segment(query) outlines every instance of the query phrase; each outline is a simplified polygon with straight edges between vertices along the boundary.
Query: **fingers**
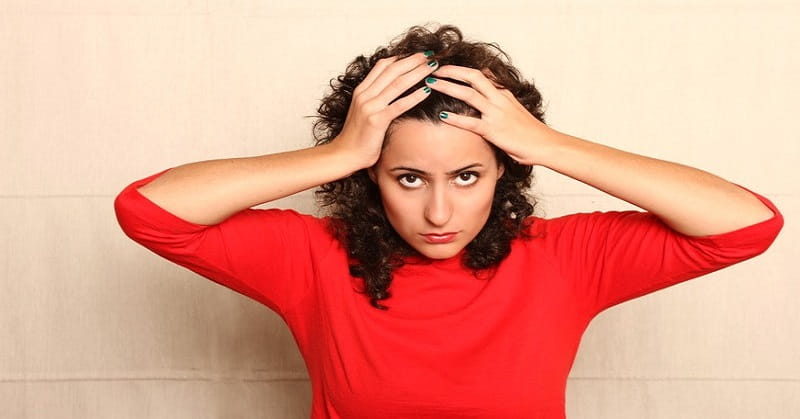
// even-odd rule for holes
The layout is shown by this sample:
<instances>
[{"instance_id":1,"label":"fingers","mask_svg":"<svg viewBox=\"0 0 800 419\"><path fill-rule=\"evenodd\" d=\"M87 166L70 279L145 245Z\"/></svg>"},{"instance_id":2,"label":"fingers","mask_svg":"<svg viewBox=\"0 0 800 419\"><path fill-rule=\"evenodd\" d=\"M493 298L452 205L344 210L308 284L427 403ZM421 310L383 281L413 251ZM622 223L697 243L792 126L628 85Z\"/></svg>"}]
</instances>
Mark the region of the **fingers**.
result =
<instances>
[{"instance_id":1,"label":"fingers","mask_svg":"<svg viewBox=\"0 0 800 419\"><path fill-rule=\"evenodd\" d=\"M390 65L398 60L400 56L393 56L378 60L378 61L362 82L355 89L354 93L358 92L362 92L370 87L376 78Z\"/></svg>"},{"instance_id":2,"label":"fingers","mask_svg":"<svg viewBox=\"0 0 800 419\"><path fill-rule=\"evenodd\" d=\"M463 100L482 112L488 110L489 103L509 98L500 89L479 70L472 68L450 65L445 65L434 71L432 75L437 77L435 83L430 83L426 82L427 85L450 96ZM439 79L438 77L445 77L466 82L471 86L464 86L444 80Z\"/></svg>"},{"instance_id":3,"label":"fingers","mask_svg":"<svg viewBox=\"0 0 800 419\"><path fill-rule=\"evenodd\" d=\"M479 118L471 117L457 114L450 112L443 112L444 115L440 114L439 116L440 120L456 127L468 130L484 137L488 135L484 121Z\"/></svg>"},{"instance_id":4,"label":"fingers","mask_svg":"<svg viewBox=\"0 0 800 419\"><path fill-rule=\"evenodd\" d=\"M392 57L381 59L376 65L365 80L365 82L375 73L369 85L362 89L361 95L363 100L368 100L374 98L383 92L387 85L391 83L400 76L418 67L420 64L427 63L428 59L423 53L415 53L405 58L399 59ZM386 105L391 99L385 102ZM365 83L363 81L359 87ZM409 84L406 88L411 87ZM382 67L378 68L379 64ZM376 72L376 69L381 71Z\"/></svg>"},{"instance_id":5,"label":"fingers","mask_svg":"<svg viewBox=\"0 0 800 419\"><path fill-rule=\"evenodd\" d=\"M437 68L438 64L435 60L430 60L420 64L412 70L392 80L375 99L379 102L385 105L390 103L399 97L403 93L411 87L418 83Z\"/></svg>"},{"instance_id":6,"label":"fingers","mask_svg":"<svg viewBox=\"0 0 800 419\"><path fill-rule=\"evenodd\" d=\"M429 96L431 90L429 87L425 86L406 96L395 101L385 109L388 118L393 120L394 119Z\"/></svg>"},{"instance_id":7,"label":"fingers","mask_svg":"<svg viewBox=\"0 0 800 419\"><path fill-rule=\"evenodd\" d=\"M418 81L422 76L415 81L408 83L409 77L407 73L414 71L418 73L420 69L433 71L433 69L425 64L430 60L422 53L416 53L403 59L392 65L379 75L375 81L370 87L370 91L374 92L374 97L381 95L384 104L387 104L396 98L401 93ZM387 97L383 94L390 85L392 91L397 91L396 96ZM404 87L398 92L398 87Z\"/></svg>"}]
</instances>

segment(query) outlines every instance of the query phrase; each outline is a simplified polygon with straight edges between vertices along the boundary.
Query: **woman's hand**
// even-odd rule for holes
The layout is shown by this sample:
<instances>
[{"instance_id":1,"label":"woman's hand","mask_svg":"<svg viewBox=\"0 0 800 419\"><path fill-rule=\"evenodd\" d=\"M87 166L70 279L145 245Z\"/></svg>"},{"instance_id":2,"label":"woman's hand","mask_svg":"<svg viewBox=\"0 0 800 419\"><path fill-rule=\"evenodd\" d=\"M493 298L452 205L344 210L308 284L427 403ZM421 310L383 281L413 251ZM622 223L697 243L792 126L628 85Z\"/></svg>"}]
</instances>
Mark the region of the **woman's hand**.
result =
<instances>
[{"instance_id":1,"label":"woman's hand","mask_svg":"<svg viewBox=\"0 0 800 419\"><path fill-rule=\"evenodd\" d=\"M428 58L425 54L420 52L401 59L396 56L384 58L378 61L362 82L354 89L353 96L342 131L331 143L342 148L356 157L363 167L369 167L375 164L379 159L386 131L392 120L428 97L430 90L424 87L392 103L397 97L437 68L438 63Z\"/></svg>"},{"instance_id":2,"label":"woman's hand","mask_svg":"<svg viewBox=\"0 0 800 419\"><path fill-rule=\"evenodd\" d=\"M517 162L527 165L537 164L537 151L545 149L553 140L555 131L534 117L514 96L510 91L488 79L484 73L477 69L453 65L445 65L435 71L432 75L466 82L471 86L465 86L437 78L435 82L430 83L430 79L426 79L426 84L436 90L453 97L462 100L478 110L481 114L480 119L447 112L447 118L439 118L443 121L454 126L472 131L499 147Z\"/></svg>"}]
</instances>

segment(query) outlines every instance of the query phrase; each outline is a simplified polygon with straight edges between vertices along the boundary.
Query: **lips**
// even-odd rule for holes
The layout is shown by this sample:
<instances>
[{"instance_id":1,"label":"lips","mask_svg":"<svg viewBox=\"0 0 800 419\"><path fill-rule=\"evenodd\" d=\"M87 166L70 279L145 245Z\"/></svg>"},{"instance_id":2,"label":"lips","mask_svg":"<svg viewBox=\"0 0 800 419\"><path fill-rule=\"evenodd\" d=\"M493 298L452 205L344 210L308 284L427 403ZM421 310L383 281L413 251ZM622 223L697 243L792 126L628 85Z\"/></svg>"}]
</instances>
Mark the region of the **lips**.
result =
<instances>
[{"instance_id":1,"label":"lips","mask_svg":"<svg viewBox=\"0 0 800 419\"><path fill-rule=\"evenodd\" d=\"M445 233L436 233L422 234L426 241L430 243L437 244L448 243L454 240L458 232L447 232Z\"/></svg>"}]
</instances>

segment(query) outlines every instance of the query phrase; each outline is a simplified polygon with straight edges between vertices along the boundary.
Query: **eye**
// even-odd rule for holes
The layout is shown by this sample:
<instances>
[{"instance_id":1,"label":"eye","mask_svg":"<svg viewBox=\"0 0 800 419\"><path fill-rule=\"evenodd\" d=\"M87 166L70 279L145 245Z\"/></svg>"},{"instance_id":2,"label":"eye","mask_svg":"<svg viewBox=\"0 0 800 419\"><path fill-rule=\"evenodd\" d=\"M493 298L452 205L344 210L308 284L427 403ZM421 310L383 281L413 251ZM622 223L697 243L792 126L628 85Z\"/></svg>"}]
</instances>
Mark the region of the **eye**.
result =
<instances>
[{"instance_id":1,"label":"eye","mask_svg":"<svg viewBox=\"0 0 800 419\"><path fill-rule=\"evenodd\" d=\"M398 180L402 186L409 188L415 188L419 186L419 182L414 182L420 179L415 175L411 174L405 174L397 177ZM406 182L403 181L405 180Z\"/></svg>"},{"instance_id":2,"label":"eye","mask_svg":"<svg viewBox=\"0 0 800 419\"><path fill-rule=\"evenodd\" d=\"M457 181L463 181L463 183L457 182L460 186L469 186L473 184L477 181L480 176L477 172L470 171L460 173L457 177Z\"/></svg>"}]
</instances>

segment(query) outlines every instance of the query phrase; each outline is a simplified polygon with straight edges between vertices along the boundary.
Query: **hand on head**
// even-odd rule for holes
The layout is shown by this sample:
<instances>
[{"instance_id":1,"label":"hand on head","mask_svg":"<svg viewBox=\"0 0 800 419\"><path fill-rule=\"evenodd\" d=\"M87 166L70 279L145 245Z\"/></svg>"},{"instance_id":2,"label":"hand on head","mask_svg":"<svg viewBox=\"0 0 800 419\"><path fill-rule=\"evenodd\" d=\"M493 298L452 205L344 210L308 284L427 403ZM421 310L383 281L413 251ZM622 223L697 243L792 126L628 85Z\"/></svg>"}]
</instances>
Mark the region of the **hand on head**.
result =
<instances>
[{"instance_id":1,"label":"hand on head","mask_svg":"<svg viewBox=\"0 0 800 419\"><path fill-rule=\"evenodd\" d=\"M355 155L362 162L362 167L369 167L379 159L386 131L393 120L426 98L431 90L428 86L395 101L404 92L427 76L438 67L438 62L427 57L433 52L424 53L420 52L401 59L397 56L388 57L379 60L361 83L355 88L350 106L341 132L332 143L344 148Z\"/></svg>"}]
</instances>

